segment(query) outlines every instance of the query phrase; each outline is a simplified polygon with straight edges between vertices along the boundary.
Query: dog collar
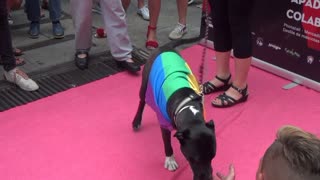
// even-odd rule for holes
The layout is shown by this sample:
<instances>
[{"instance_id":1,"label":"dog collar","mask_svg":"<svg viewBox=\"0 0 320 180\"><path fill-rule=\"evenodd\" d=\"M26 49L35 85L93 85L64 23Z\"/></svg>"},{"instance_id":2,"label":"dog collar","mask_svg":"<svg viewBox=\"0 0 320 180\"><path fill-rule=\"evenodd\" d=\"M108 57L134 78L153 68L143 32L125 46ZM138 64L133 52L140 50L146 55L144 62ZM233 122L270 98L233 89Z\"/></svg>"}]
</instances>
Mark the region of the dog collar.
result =
<instances>
[{"instance_id":1,"label":"dog collar","mask_svg":"<svg viewBox=\"0 0 320 180\"><path fill-rule=\"evenodd\" d=\"M176 125L176 119L177 115L183 111L183 110L187 108L184 108L186 104L193 100L199 98L193 95L190 95L187 97L183 100L181 102L177 107L174 114L174 122ZM199 96L202 98L203 100L203 96Z\"/></svg>"},{"instance_id":2,"label":"dog collar","mask_svg":"<svg viewBox=\"0 0 320 180\"><path fill-rule=\"evenodd\" d=\"M186 104L192 100L193 99L189 96L185 98L178 106L175 111L174 116L174 122L176 125L176 118L178 114L182 112L185 108L183 108Z\"/></svg>"}]
</instances>

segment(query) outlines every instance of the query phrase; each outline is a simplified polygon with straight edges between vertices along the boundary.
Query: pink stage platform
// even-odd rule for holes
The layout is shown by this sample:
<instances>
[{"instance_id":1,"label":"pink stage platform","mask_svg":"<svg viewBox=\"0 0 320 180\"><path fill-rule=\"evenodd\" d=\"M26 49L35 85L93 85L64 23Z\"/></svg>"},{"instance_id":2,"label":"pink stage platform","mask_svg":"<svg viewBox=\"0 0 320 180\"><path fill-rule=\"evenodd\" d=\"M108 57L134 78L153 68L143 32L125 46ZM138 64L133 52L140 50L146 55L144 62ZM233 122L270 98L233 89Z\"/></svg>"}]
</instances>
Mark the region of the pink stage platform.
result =
<instances>
[{"instance_id":1,"label":"pink stage platform","mask_svg":"<svg viewBox=\"0 0 320 180\"><path fill-rule=\"evenodd\" d=\"M131 122L135 114L139 100L138 95L141 77L132 76L125 72L79 87L0 113L0 180L191 180L192 176L190 168L180 152L178 143L174 138L173 143L175 154L180 167L176 172L170 172L164 169L164 151L160 131L155 114L148 106L145 111L141 132L133 132L131 128ZM250 72L249 79L249 87L250 95L247 102L228 109L219 109L211 107L210 102L217 94L206 96L206 110L208 119L214 119L216 124L217 140L218 144L217 155L212 164L215 172L219 171L226 172L230 163L236 166L237 180L247 180L254 179L259 160L268 146L273 142L277 128L289 124L298 126L320 136L320 98L319 93L301 86L288 90L283 90L282 86L287 85L288 81L253 67ZM183 56L189 63L195 74L198 74L202 50L201 46L196 45L181 52ZM213 76L215 63L212 59L214 52L209 50L205 77L206 81Z\"/></svg>"}]
</instances>

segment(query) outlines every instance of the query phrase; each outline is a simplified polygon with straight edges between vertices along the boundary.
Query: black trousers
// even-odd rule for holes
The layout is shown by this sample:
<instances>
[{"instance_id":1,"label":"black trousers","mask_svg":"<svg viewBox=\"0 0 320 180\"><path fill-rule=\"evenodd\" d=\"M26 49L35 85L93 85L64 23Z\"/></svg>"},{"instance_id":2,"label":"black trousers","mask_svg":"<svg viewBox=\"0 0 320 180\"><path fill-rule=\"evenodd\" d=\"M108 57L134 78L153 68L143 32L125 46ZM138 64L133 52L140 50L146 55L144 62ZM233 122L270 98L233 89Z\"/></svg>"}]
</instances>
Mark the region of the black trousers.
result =
<instances>
[{"instance_id":1,"label":"black trousers","mask_svg":"<svg viewBox=\"0 0 320 180\"><path fill-rule=\"evenodd\" d=\"M253 0L208 0L210 7L212 11L212 18L214 26L214 47L216 51L221 52L227 52L233 49L235 58L247 58L252 56L251 27L250 18L253 5Z\"/></svg>"},{"instance_id":2,"label":"black trousers","mask_svg":"<svg viewBox=\"0 0 320 180\"><path fill-rule=\"evenodd\" d=\"M6 71L9 71L15 68L16 66L15 58L13 53L12 46L11 36L9 28L8 20L7 1L8 0L0 0L0 62L3 66Z\"/></svg>"}]
</instances>

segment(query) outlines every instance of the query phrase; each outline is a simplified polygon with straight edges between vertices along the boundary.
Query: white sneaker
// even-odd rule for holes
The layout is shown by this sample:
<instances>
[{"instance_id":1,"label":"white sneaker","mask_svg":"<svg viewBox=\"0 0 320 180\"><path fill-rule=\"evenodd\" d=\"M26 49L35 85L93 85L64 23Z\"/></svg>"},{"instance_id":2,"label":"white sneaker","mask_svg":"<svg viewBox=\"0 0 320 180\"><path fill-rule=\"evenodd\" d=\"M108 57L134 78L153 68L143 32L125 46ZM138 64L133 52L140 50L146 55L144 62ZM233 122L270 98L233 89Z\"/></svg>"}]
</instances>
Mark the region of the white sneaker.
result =
<instances>
[{"instance_id":1,"label":"white sneaker","mask_svg":"<svg viewBox=\"0 0 320 180\"><path fill-rule=\"evenodd\" d=\"M187 30L186 25L185 25L178 23L174 29L169 35L169 37L171 40L175 40L180 39L187 33Z\"/></svg>"},{"instance_id":2,"label":"white sneaker","mask_svg":"<svg viewBox=\"0 0 320 180\"><path fill-rule=\"evenodd\" d=\"M141 8L137 10L137 14L141 16L144 20L149 20L150 18L149 14L149 10L147 6L146 5Z\"/></svg>"},{"instance_id":3,"label":"white sneaker","mask_svg":"<svg viewBox=\"0 0 320 180\"><path fill-rule=\"evenodd\" d=\"M39 89L39 87L36 82L29 78L27 74L26 74L21 70L17 68L14 68L14 69L7 72L8 71L4 71L4 76L6 80L17 85L22 89L26 91L34 91L38 89Z\"/></svg>"},{"instance_id":4,"label":"white sneaker","mask_svg":"<svg viewBox=\"0 0 320 180\"><path fill-rule=\"evenodd\" d=\"M192 4L194 1L195 0L188 0L188 5Z\"/></svg>"}]
</instances>

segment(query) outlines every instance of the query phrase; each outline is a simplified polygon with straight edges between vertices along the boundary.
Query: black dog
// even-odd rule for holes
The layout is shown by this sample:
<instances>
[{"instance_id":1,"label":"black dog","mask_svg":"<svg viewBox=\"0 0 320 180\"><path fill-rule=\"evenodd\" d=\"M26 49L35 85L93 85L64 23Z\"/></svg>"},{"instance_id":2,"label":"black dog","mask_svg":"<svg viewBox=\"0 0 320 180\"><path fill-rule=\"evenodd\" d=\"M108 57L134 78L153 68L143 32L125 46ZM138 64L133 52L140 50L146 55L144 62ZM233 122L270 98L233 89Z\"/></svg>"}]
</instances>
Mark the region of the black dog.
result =
<instances>
[{"instance_id":1,"label":"black dog","mask_svg":"<svg viewBox=\"0 0 320 180\"><path fill-rule=\"evenodd\" d=\"M214 124L212 120L206 123L204 118L203 111L202 96L199 95L198 82L192 84L191 80L196 81L188 66L178 53L174 49L177 45L197 41L199 38L177 41L159 48L150 57L144 68L142 78L142 82L140 90L140 101L138 109L133 122L132 123L134 130L139 130L141 123L143 110L146 103L156 112L160 123L166 156L165 161L165 168L171 171L177 170L178 166L174 158L171 143L171 130L176 129L177 131L174 136L180 141L180 149L192 168L194 180L213 180L211 162L216 153L216 141ZM163 89L170 92L162 92Z\"/></svg>"}]
</instances>

